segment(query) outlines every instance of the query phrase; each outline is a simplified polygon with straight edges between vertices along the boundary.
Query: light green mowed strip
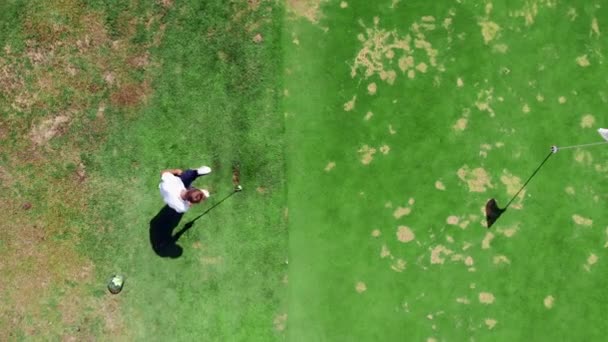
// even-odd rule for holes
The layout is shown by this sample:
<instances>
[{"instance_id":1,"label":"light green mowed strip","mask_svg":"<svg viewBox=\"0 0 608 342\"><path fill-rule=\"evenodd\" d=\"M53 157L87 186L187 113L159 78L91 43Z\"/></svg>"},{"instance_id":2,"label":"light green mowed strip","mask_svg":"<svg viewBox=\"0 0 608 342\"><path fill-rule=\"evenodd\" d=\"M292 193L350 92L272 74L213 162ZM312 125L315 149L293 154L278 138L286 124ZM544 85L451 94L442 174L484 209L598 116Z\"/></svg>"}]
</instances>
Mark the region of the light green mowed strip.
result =
<instances>
[{"instance_id":1,"label":"light green mowed strip","mask_svg":"<svg viewBox=\"0 0 608 342\"><path fill-rule=\"evenodd\" d=\"M285 22L286 68L285 85L290 94L285 98L288 151L290 246L290 295L289 338L295 341L320 340L511 340L602 340L607 332L600 313L605 302L606 215L605 147L562 151L552 157L526 190L521 209L512 207L489 232L482 224L482 205L493 196L503 206L549 152L549 147L599 141L595 128L607 125L604 110L607 94L603 56L605 10L600 3L577 6L545 1L483 4L464 1L427 4L421 1L398 2L393 10L389 0L370 5L362 1L348 1L345 9L336 0L322 5L322 18L317 25L303 20ZM374 32L374 17L378 17L376 29L394 33L385 42L410 36L415 67L424 62L412 79L399 68L399 59L412 53L393 46L392 63L385 50L377 56L385 71L396 70L393 86L375 70L366 79L364 66L351 78L351 68L365 44L356 37L360 34L371 50L379 45L367 41L366 27ZM436 62L446 70L433 67L422 41L416 49L414 23L437 52ZM369 164L362 164L364 146L376 150ZM353 110L345 111L345 104L356 96ZM370 83L376 83L376 95L367 93ZM484 42L483 27L491 40ZM329 172L323 170L331 163L336 164ZM446 190L435 188L439 180Z\"/></svg>"}]
</instances>

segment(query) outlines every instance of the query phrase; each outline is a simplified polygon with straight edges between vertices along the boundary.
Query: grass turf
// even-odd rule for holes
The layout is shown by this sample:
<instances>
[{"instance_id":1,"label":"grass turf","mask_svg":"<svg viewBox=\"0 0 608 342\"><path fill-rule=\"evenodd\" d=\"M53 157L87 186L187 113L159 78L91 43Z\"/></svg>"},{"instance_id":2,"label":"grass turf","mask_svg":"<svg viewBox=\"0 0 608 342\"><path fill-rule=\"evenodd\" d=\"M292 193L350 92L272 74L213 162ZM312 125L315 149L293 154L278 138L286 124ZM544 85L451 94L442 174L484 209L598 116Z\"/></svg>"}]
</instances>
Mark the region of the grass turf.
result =
<instances>
[{"instance_id":1,"label":"grass turf","mask_svg":"<svg viewBox=\"0 0 608 342\"><path fill-rule=\"evenodd\" d=\"M468 340L600 340L605 334L598 309L605 300L603 267L606 219L602 214L606 199L601 190L606 184L603 149L565 150L552 157L526 190L522 209L510 208L489 232L482 226L481 206L492 196L503 206L547 154L552 143L567 145L600 140L593 128L603 125L604 87L601 47L606 38L592 30L593 18L601 18L605 10L591 5L582 7L544 2L535 3L538 13L530 10L528 2L486 5L463 1L449 5L418 2L378 2L348 1L344 7L335 1L324 4L320 22L285 22L286 63L287 115L290 228L290 340ZM364 66L357 68L355 56L366 47L374 51L385 72L396 70L394 84L376 68L366 78ZM368 41L369 30L395 32L397 38L411 37L411 53L388 47L392 35ZM437 64L445 66L445 71L434 68L422 42L417 48L414 24L437 52ZM483 23L495 22L501 29L486 45L482 32ZM400 57L412 54L415 63L403 73L399 67ZM412 242L399 241L399 227L406 227L415 234ZM476 179L486 186L472 193L465 180ZM468 172L477 168L487 171L488 182ZM594 220L591 226L577 224L574 214ZM588 55L589 67L577 65L577 57ZM365 151L375 150L370 164L363 164ZM590 113L595 119L594 125L583 124L583 117ZM467 121L465 130L455 128L460 118ZM551 308L544 306L550 295L555 300ZM377 88L373 96L367 89L372 82ZM465 228L447 222L457 218ZM438 180L446 187L444 191L435 188ZM526 24L525 13L534 21ZM346 107L356 97L353 108ZM494 297L490 305L486 293ZM330 172L324 169L335 162ZM414 69L414 79L407 76Z\"/></svg>"}]
</instances>

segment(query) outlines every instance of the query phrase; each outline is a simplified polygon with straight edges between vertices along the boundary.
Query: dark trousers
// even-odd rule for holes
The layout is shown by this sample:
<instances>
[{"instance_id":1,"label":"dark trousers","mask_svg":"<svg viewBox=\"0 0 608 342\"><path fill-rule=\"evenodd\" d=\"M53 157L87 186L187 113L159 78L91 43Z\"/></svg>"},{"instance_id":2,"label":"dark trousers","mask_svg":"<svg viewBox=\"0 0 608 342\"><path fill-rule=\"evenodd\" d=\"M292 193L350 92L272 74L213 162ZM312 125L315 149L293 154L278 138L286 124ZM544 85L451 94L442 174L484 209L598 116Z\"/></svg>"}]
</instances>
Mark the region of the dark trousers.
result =
<instances>
[{"instance_id":1,"label":"dark trousers","mask_svg":"<svg viewBox=\"0 0 608 342\"><path fill-rule=\"evenodd\" d=\"M198 171L193 169L190 169L183 171L181 175L179 177L182 181L186 189L190 188L191 184L195 180L199 177Z\"/></svg>"}]
</instances>

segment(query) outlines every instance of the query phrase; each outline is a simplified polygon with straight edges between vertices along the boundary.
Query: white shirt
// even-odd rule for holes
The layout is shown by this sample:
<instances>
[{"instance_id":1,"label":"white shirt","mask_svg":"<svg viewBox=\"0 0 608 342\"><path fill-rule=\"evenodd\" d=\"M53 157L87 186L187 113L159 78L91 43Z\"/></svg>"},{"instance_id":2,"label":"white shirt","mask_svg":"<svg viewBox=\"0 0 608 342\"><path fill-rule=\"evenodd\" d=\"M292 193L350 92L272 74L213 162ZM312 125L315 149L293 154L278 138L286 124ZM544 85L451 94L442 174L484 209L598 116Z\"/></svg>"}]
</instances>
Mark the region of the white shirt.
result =
<instances>
[{"instance_id":1,"label":"white shirt","mask_svg":"<svg viewBox=\"0 0 608 342\"><path fill-rule=\"evenodd\" d=\"M183 183L180 178L168 172L164 172L161 177L161 182L159 185L160 192L163 199L166 204L177 212L182 213L186 212L190 208L190 203L186 201L181 198L181 192L186 189Z\"/></svg>"}]
</instances>

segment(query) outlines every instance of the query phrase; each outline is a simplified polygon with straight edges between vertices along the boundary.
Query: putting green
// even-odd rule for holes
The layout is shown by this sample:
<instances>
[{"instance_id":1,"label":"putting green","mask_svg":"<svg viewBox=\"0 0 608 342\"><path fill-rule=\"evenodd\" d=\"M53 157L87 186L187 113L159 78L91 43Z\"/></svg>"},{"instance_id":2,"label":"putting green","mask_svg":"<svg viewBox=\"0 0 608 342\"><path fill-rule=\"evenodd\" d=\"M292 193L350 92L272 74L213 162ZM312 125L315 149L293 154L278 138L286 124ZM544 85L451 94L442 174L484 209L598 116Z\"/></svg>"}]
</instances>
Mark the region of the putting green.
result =
<instances>
[{"instance_id":1,"label":"putting green","mask_svg":"<svg viewBox=\"0 0 608 342\"><path fill-rule=\"evenodd\" d=\"M285 112L287 128L290 229L290 295L289 338L294 341L355 339L360 340L601 340L606 333L600 312L605 299L606 215L606 150L600 147L559 151L544 167L490 231L485 228L482 207L492 196L504 206L549 152L549 147L601 141L595 130L603 124L606 99L602 46L606 42L602 28L606 10L601 3L578 5L546 1L428 3L421 1L335 1L319 3L318 12L294 11L310 15L285 22Z\"/></svg>"}]
</instances>

